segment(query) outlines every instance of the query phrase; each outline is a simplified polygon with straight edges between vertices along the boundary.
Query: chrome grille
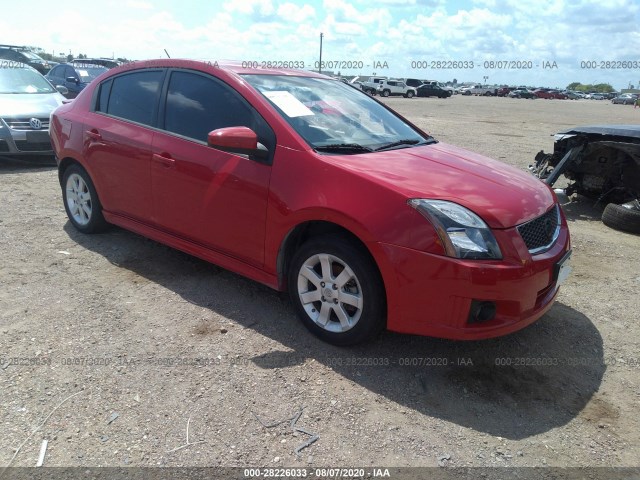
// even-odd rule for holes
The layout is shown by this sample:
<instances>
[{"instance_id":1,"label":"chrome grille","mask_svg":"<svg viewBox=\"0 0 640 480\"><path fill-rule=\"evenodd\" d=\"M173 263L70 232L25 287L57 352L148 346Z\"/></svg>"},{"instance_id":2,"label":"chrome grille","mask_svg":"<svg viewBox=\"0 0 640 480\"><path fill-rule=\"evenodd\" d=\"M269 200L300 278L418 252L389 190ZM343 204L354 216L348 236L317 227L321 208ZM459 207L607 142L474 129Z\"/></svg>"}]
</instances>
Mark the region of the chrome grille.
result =
<instances>
[{"instance_id":1,"label":"chrome grille","mask_svg":"<svg viewBox=\"0 0 640 480\"><path fill-rule=\"evenodd\" d=\"M10 118L3 118L3 119L10 129L19 130L34 131L30 124L30 120L33 118L37 118L41 122L41 126L40 130L47 130L49 127L49 117L32 117Z\"/></svg>"},{"instance_id":2,"label":"chrome grille","mask_svg":"<svg viewBox=\"0 0 640 480\"><path fill-rule=\"evenodd\" d=\"M541 253L549 249L556 242L560 229L560 217L559 206L556 204L550 211L535 219L518 226L517 229L524 241L530 253L535 254Z\"/></svg>"}]
</instances>

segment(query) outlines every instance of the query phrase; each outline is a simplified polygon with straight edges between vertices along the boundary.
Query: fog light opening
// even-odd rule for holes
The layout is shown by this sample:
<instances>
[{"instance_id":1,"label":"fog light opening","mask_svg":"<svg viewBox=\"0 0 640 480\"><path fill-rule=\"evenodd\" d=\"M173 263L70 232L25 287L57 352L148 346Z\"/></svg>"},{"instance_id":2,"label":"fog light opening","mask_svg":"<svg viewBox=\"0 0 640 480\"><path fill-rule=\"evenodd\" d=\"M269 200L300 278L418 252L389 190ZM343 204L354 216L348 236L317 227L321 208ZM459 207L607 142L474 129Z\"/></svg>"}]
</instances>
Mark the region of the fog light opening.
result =
<instances>
[{"instance_id":1,"label":"fog light opening","mask_svg":"<svg viewBox=\"0 0 640 480\"><path fill-rule=\"evenodd\" d=\"M495 318L496 312L496 306L494 302L486 301L473 300L472 302L468 319L468 323L480 323L487 322Z\"/></svg>"}]
</instances>

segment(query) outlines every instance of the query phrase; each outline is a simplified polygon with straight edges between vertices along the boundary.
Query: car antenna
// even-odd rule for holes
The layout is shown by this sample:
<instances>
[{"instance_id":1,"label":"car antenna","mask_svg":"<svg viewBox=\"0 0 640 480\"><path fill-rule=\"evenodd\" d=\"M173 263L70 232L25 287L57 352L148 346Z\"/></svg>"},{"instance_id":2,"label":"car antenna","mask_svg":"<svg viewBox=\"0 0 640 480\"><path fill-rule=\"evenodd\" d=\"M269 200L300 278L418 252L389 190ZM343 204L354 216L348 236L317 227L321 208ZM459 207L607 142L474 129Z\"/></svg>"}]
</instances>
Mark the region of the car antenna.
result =
<instances>
[{"instance_id":1,"label":"car antenna","mask_svg":"<svg viewBox=\"0 0 640 480\"><path fill-rule=\"evenodd\" d=\"M167 56L167 58L171 58L166 49L164 49L164 51Z\"/></svg>"}]
</instances>

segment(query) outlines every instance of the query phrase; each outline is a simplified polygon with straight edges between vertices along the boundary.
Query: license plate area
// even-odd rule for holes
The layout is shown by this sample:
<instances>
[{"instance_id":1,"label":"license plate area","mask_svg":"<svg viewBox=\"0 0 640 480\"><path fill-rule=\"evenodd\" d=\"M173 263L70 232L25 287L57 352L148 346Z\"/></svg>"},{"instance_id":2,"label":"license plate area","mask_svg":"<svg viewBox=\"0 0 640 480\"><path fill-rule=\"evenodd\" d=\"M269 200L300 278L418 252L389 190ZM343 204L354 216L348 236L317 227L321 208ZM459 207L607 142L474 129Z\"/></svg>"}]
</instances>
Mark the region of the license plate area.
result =
<instances>
[{"instance_id":1,"label":"license plate area","mask_svg":"<svg viewBox=\"0 0 640 480\"><path fill-rule=\"evenodd\" d=\"M553 278L557 287L564 283L570 274L572 270L571 264L570 259L571 261L572 250L570 250L555 264L554 269Z\"/></svg>"},{"instance_id":2,"label":"license plate area","mask_svg":"<svg viewBox=\"0 0 640 480\"><path fill-rule=\"evenodd\" d=\"M47 130L40 131L26 131L26 141L29 143L43 143L49 141L49 135Z\"/></svg>"}]
</instances>

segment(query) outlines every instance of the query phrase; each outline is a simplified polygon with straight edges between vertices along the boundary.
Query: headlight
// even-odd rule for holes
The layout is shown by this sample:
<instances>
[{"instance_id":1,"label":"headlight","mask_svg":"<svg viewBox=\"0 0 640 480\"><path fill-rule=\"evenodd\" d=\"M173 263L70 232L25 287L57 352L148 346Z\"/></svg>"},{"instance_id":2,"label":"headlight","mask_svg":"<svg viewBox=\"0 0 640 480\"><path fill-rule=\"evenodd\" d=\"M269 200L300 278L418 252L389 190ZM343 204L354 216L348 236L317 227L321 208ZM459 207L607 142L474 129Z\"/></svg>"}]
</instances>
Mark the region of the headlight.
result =
<instances>
[{"instance_id":1,"label":"headlight","mask_svg":"<svg viewBox=\"0 0 640 480\"><path fill-rule=\"evenodd\" d=\"M467 259L501 259L502 255L494 236L485 222L476 214L464 207L452 202L447 201L423 199L412 199L407 202L433 224L445 248L446 254L451 257Z\"/></svg>"}]
</instances>

